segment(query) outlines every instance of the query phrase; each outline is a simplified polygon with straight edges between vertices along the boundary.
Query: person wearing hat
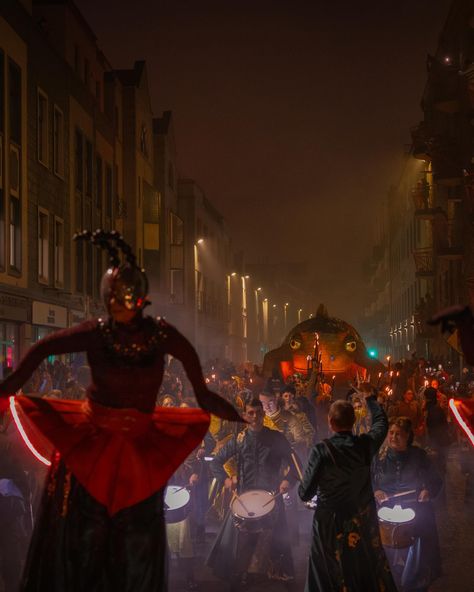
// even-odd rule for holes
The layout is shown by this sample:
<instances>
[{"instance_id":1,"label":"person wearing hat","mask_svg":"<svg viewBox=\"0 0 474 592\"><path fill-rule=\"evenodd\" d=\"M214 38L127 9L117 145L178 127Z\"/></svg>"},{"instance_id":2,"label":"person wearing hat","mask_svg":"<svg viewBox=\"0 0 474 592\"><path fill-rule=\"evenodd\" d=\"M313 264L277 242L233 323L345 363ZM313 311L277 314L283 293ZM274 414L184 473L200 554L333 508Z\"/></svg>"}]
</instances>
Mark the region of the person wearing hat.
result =
<instances>
[{"instance_id":1,"label":"person wearing hat","mask_svg":"<svg viewBox=\"0 0 474 592\"><path fill-rule=\"evenodd\" d=\"M20 396L10 400L18 415L25 417L52 447L51 465L29 552L21 590L25 592L96 592L148 592L152 590L166 590L166 540L163 497L167 480L203 438L209 426L209 412L232 421L241 421L240 416L230 404L207 388L196 351L184 336L164 320L143 315L149 288L146 274L137 264L135 255L119 233L99 231L78 234L74 239L89 242L108 251L110 264L101 281L101 293L107 313L106 317L87 320L77 326L49 335L32 346L15 371L0 384L0 399L7 403L47 356L85 351L92 374L85 401L49 400ZM155 399L163 378L164 358L168 353L181 361L189 378L201 409L155 407ZM121 263L120 250L125 261Z\"/></svg>"}]
</instances>

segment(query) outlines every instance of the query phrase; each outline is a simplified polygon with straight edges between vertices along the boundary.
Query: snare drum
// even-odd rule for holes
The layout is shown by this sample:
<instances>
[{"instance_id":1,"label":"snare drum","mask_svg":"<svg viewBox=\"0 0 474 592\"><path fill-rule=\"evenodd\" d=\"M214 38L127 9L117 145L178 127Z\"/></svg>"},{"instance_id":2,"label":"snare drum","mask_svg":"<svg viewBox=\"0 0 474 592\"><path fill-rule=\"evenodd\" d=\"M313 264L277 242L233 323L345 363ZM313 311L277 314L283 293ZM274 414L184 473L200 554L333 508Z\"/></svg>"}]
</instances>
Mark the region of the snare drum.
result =
<instances>
[{"instance_id":1,"label":"snare drum","mask_svg":"<svg viewBox=\"0 0 474 592\"><path fill-rule=\"evenodd\" d=\"M249 490L234 497L231 502L230 507L236 527L240 530L246 532L260 532L273 526L275 515L274 515L276 503L273 494L265 490Z\"/></svg>"},{"instance_id":2,"label":"snare drum","mask_svg":"<svg viewBox=\"0 0 474 592\"><path fill-rule=\"evenodd\" d=\"M410 508L402 508L399 504L391 508L387 507L383 507L378 510L378 516L381 539L384 546L395 548L403 548L411 546L416 538L415 527L415 521L416 515L414 510Z\"/></svg>"},{"instance_id":3,"label":"snare drum","mask_svg":"<svg viewBox=\"0 0 474 592\"><path fill-rule=\"evenodd\" d=\"M186 487L183 487L175 485L168 485L165 490L164 502L165 510L165 519L167 523L175 523L183 521L188 516L190 509L190 494Z\"/></svg>"}]
</instances>

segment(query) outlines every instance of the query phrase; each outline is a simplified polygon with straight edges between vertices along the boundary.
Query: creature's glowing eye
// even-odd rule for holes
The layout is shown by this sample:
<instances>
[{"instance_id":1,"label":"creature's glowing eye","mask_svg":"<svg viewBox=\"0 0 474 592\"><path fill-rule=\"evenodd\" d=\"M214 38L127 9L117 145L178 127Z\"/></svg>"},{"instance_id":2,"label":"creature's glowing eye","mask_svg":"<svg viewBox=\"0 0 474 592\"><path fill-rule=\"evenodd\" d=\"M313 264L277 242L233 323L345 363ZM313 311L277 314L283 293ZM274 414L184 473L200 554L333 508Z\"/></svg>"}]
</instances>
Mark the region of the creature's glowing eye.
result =
<instances>
[{"instance_id":1,"label":"creature's glowing eye","mask_svg":"<svg viewBox=\"0 0 474 592\"><path fill-rule=\"evenodd\" d=\"M301 339L298 337L293 337L290 341L290 347L294 350L296 350L300 348L302 343Z\"/></svg>"},{"instance_id":2,"label":"creature's glowing eye","mask_svg":"<svg viewBox=\"0 0 474 592\"><path fill-rule=\"evenodd\" d=\"M349 352L353 352L356 350L357 346L357 345L356 341L350 341L345 344L345 349Z\"/></svg>"}]
</instances>

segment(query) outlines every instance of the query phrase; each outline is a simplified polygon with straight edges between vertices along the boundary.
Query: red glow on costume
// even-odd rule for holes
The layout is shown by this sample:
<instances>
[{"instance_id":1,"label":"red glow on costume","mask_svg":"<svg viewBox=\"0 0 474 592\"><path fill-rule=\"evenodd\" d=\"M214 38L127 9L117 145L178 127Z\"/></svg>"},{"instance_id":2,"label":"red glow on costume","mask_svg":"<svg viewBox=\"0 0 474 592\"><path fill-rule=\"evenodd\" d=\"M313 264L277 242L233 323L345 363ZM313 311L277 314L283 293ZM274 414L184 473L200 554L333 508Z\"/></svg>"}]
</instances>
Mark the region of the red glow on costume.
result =
<instances>
[{"instance_id":1,"label":"red glow on costume","mask_svg":"<svg viewBox=\"0 0 474 592\"><path fill-rule=\"evenodd\" d=\"M36 459L42 463L47 466L51 466L51 462L40 454L36 449L28 437L24 428L22 424L15 405L15 398L16 397L12 396L9 398L10 402L10 410L16 426L23 440L30 451Z\"/></svg>"},{"instance_id":2,"label":"red glow on costume","mask_svg":"<svg viewBox=\"0 0 474 592\"><path fill-rule=\"evenodd\" d=\"M449 401L449 405L453 414L457 421L460 426L463 430L473 446L474 446L474 434L471 428L462 416L460 410L457 408L463 406L463 402L454 400L452 397Z\"/></svg>"}]
</instances>

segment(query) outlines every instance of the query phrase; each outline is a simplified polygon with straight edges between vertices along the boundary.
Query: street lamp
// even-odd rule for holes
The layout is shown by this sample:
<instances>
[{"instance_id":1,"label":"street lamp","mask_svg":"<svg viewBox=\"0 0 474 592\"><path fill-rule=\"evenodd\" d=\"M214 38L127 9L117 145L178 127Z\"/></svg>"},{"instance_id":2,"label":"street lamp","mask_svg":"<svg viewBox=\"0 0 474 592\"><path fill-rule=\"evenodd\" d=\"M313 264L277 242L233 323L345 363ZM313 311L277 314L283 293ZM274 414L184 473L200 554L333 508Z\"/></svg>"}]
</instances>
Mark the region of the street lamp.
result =
<instances>
[{"instance_id":1,"label":"street lamp","mask_svg":"<svg viewBox=\"0 0 474 592\"><path fill-rule=\"evenodd\" d=\"M298 309L298 323L302 322L301 321L301 314L303 310L304 309L299 308L301 309Z\"/></svg>"},{"instance_id":2,"label":"street lamp","mask_svg":"<svg viewBox=\"0 0 474 592\"><path fill-rule=\"evenodd\" d=\"M284 326L285 332L287 329L287 311L289 304L287 301L284 305Z\"/></svg>"},{"instance_id":3,"label":"street lamp","mask_svg":"<svg viewBox=\"0 0 474 592\"><path fill-rule=\"evenodd\" d=\"M203 238L199 238L197 241L197 244L201 244L205 241L204 240Z\"/></svg>"}]
</instances>

